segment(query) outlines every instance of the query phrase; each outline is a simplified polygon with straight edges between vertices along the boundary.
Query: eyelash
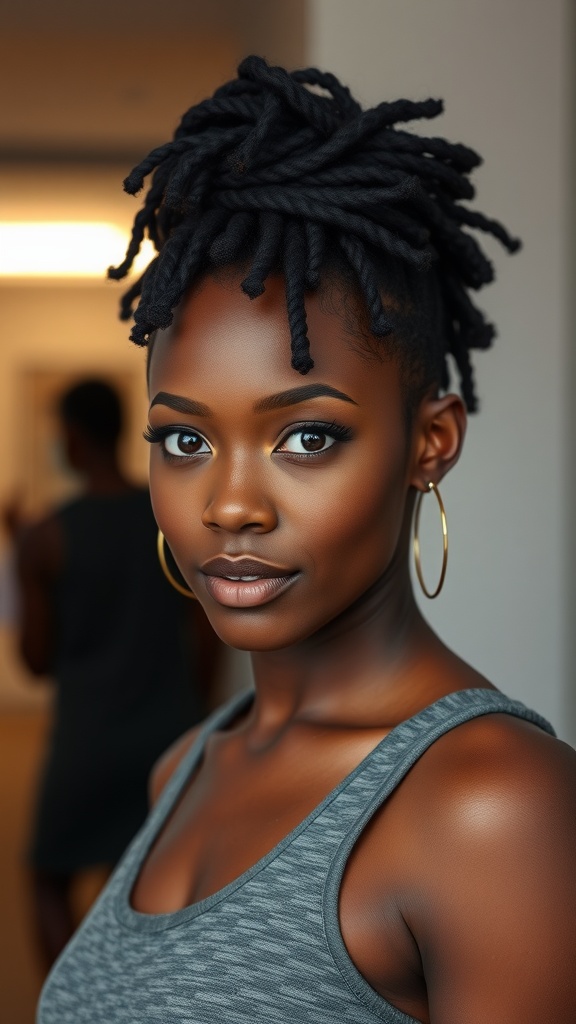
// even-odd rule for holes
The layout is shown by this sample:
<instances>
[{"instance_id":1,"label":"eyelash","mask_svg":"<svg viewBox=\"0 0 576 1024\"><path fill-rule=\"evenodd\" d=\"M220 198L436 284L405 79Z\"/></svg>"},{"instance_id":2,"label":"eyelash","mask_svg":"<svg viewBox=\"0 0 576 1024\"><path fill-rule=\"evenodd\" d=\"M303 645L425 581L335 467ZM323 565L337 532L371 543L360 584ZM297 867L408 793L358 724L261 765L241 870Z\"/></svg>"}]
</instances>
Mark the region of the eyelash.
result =
<instances>
[{"instance_id":1,"label":"eyelash","mask_svg":"<svg viewBox=\"0 0 576 1024\"><path fill-rule=\"evenodd\" d=\"M308 432L317 432L333 439L337 443L345 443L352 440L353 434L352 429L336 422L307 421L291 427L285 434L277 447L276 452L292 435ZM318 452L302 453L284 452L284 456L296 461L305 461L324 456L329 449L325 449Z\"/></svg>"},{"instance_id":2,"label":"eyelash","mask_svg":"<svg viewBox=\"0 0 576 1024\"><path fill-rule=\"evenodd\" d=\"M286 432L275 450L277 454L279 449L292 436L296 434L315 431L331 438L338 443L345 443L353 439L353 432L351 428L335 422L328 423L319 421L306 421L294 425ZM180 433L193 434L205 440L201 433L188 427L180 427L173 425L162 427L152 427L149 423L143 434L144 440L151 444L160 444L171 435ZM319 452L301 453L286 452L281 454L295 461L304 461L317 458L325 454L330 449L325 449ZM178 462L184 462L197 457L196 455L184 456L173 456L162 447L163 457L169 461Z\"/></svg>"},{"instance_id":3,"label":"eyelash","mask_svg":"<svg viewBox=\"0 0 576 1024\"><path fill-rule=\"evenodd\" d=\"M186 427L173 425L162 427L152 427L149 423L146 429L143 433L144 440L151 444L159 444L161 447L162 455L165 460L174 464L181 463L185 463L203 453L198 453L195 455L174 455L167 451L163 443L165 439L172 435L183 434L200 438L207 444L202 434L198 431Z\"/></svg>"},{"instance_id":4,"label":"eyelash","mask_svg":"<svg viewBox=\"0 0 576 1024\"><path fill-rule=\"evenodd\" d=\"M143 433L144 440L151 444L161 443L167 437L173 434L183 433L182 434L202 436L200 433L189 428L175 426L157 427L152 427L149 423Z\"/></svg>"}]
</instances>

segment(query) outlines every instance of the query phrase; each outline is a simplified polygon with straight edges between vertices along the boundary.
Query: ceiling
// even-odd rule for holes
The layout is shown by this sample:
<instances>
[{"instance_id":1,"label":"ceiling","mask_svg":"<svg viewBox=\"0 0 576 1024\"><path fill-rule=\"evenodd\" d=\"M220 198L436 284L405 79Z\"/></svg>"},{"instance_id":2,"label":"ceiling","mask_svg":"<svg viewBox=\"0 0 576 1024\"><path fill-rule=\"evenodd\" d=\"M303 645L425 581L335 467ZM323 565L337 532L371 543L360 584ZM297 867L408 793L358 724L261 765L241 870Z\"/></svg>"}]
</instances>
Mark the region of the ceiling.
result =
<instances>
[{"instance_id":1,"label":"ceiling","mask_svg":"<svg viewBox=\"0 0 576 1024\"><path fill-rule=\"evenodd\" d=\"M122 178L151 148L168 140L182 113L234 75L237 62L249 52L261 53L273 62L295 67L305 63L306 0L156 0L19 0L4 0L2 5L0 51L0 221L105 221L128 231L141 200L124 195ZM3 287L28 281L0 278ZM110 255L110 261L122 259L123 251Z\"/></svg>"},{"instance_id":2,"label":"ceiling","mask_svg":"<svg viewBox=\"0 0 576 1024\"><path fill-rule=\"evenodd\" d=\"M184 110L213 91L216 85L233 76L237 62L249 52L260 52L273 62L294 66L305 63L306 0L156 0L125 0L82 0L3 0L0 46L0 91L4 98L0 111L0 157L5 161L55 160L128 161L164 140Z\"/></svg>"}]
</instances>

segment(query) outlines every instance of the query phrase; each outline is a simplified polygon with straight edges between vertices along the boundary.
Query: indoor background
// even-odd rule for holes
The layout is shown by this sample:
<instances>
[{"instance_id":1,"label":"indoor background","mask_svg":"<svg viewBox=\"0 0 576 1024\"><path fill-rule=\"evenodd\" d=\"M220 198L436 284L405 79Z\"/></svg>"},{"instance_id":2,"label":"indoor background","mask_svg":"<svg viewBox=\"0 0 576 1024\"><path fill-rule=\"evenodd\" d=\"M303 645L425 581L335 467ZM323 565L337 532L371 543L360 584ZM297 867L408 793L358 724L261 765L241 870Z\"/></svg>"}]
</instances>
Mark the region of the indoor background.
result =
<instances>
[{"instance_id":1,"label":"indoor background","mask_svg":"<svg viewBox=\"0 0 576 1024\"><path fill-rule=\"evenodd\" d=\"M121 181L136 159L164 140L182 112L231 76L240 58L253 51L288 67L316 64L337 73L366 104L399 97L444 97L447 113L431 130L479 149L486 161L476 174L480 209L501 219L525 241L522 253L511 260L487 241L499 278L480 301L500 330L493 350L475 359L482 412L471 420L464 459L442 488L450 529L450 566L442 597L424 609L447 642L509 695L525 701L549 718L563 738L576 743L576 703L570 669L576 649L571 623L574 604L572 406L576 369L572 354L574 306L571 296L574 91L572 87L573 39L568 0L342 0L168 0L153 2L7 0L3 7L0 46L0 222L67 221L111 224L125 233L137 205L122 192ZM0 252L0 505L18 495L31 515L75 485L58 471L48 412L51 396L61 383L87 372L102 372L120 381L130 406L132 427L123 455L134 476L145 477L143 353L127 342L127 328L115 316L121 287L98 277L48 278L9 276L8 251ZM50 688L28 679L14 655L10 626L0 626L0 1019L8 1024L32 1024L39 979L30 937L22 860L33 781L49 712ZM431 511L426 513L426 545L440 544ZM122 256L122 238L103 257L102 269ZM230 662L227 675L246 680L245 663Z\"/></svg>"}]
</instances>

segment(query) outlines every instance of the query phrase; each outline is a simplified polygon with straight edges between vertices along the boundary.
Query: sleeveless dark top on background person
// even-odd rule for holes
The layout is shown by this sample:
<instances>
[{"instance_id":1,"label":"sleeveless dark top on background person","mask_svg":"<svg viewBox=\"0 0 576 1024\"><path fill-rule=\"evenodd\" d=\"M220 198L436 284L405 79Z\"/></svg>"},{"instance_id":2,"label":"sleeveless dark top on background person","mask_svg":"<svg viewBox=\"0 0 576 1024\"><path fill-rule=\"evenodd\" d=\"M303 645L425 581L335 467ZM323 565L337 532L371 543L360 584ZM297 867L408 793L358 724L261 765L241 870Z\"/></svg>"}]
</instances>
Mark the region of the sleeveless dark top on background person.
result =
<instances>
[{"instance_id":1,"label":"sleeveless dark top on background person","mask_svg":"<svg viewBox=\"0 0 576 1024\"><path fill-rule=\"evenodd\" d=\"M156 527L147 490L135 489L111 496L84 496L66 505L55 514L62 535L63 567L53 590L55 641L54 675L56 686L53 726L39 791L29 858L36 868L65 873L100 863L115 864L147 814L147 781L152 764L171 742L202 717L205 709L186 645L184 614L187 602L170 587L159 566L156 551Z\"/></svg>"},{"instance_id":2,"label":"sleeveless dark top on background person","mask_svg":"<svg viewBox=\"0 0 576 1024\"><path fill-rule=\"evenodd\" d=\"M294 1021L310 1024L414 1024L414 1019L392 1006L371 988L348 957L338 925L338 892L348 856L362 829L422 754L439 737L464 722L489 713L504 712L526 720L554 735L552 727L539 715L496 691L472 688L447 695L392 730L364 760L291 833L253 867L212 896L176 912L153 915L136 912L130 905L130 895L142 864L199 763L208 735L230 723L250 704L251 694L243 694L211 717L169 781L152 813L85 921L53 969L44 987L36 1024L233 1024L287 1024Z\"/></svg>"}]
</instances>

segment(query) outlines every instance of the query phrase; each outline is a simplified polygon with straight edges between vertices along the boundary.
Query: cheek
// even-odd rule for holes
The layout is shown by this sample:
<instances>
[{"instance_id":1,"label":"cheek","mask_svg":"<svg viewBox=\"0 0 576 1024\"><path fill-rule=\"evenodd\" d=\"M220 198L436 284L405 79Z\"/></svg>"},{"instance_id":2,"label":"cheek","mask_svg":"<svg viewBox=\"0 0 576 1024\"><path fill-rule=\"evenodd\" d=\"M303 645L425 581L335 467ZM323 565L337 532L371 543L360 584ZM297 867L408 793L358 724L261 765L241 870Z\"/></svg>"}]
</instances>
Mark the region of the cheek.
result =
<instances>
[{"instance_id":1,"label":"cheek","mask_svg":"<svg viewBox=\"0 0 576 1024\"><path fill-rule=\"evenodd\" d=\"M344 566L348 580L355 579L361 587L360 578L372 581L383 572L397 547L403 523L406 493L406 466L397 449L384 452L380 450L366 452L363 457L347 460L340 472L324 475L320 472L315 475L315 480L298 502L293 492L291 506L294 522L299 521L299 545L306 553L322 586L333 585L338 580L341 588Z\"/></svg>"},{"instance_id":2,"label":"cheek","mask_svg":"<svg viewBox=\"0 0 576 1024\"><path fill-rule=\"evenodd\" d=\"M164 513L166 504L166 488L162 482L162 474L158 465L157 453L153 447L150 452L149 469L149 486L152 508L159 527L166 534Z\"/></svg>"},{"instance_id":3,"label":"cheek","mask_svg":"<svg viewBox=\"0 0 576 1024\"><path fill-rule=\"evenodd\" d=\"M158 448L151 451L149 481L152 508L158 525L170 544L170 538L175 545L186 526L191 524L198 516L198 509L191 510L193 502L189 483L186 487L186 473L179 469L166 465Z\"/></svg>"}]
</instances>

